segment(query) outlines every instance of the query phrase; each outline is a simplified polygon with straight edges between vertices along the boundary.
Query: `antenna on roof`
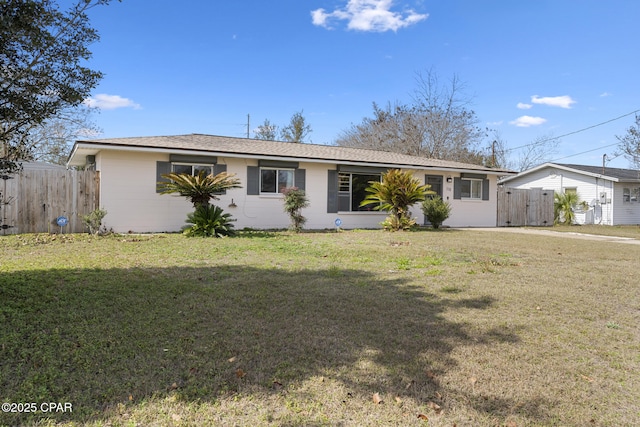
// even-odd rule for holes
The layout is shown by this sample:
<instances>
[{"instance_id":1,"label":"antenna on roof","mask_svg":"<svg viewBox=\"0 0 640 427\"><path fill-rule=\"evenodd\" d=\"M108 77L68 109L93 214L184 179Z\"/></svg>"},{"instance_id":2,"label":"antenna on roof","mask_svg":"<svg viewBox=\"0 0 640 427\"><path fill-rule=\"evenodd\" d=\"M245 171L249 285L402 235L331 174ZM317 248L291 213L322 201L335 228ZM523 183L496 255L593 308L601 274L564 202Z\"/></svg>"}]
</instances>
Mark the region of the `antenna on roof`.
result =
<instances>
[{"instance_id":1,"label":"antenna on roof","mask_svg":"<svg viewBox=\"0 0 640 427\"><path fill-rule=\"evenodd\" d=\"M247 139L251 138L250 137L250 114L247 114Z\"/></svg>"},{"instance_id":2,"label":"antenna on roof","mask_svg":"<svg viewBox=\"0 0 640 427\"><path fill-rule=\"evenodd\" d=\"M602 173L604 176L605 172L605 162L607 158L607 154L605 154L607 153L603 154L602 167Z\"/></svg>"}]
</instances>

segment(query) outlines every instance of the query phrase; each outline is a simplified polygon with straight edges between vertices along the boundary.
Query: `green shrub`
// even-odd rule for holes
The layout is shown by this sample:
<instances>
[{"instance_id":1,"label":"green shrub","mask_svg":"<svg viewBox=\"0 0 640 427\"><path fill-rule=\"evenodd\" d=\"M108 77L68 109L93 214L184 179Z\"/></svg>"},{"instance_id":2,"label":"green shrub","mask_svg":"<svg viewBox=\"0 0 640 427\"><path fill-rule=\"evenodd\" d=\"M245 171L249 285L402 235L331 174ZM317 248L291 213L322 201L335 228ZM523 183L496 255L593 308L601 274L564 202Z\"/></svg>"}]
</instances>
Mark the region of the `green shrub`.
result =
<instances>
[{"instance_id":1,"label":"green shrub","mask_svg":"<svg viewBox=\"0 0 640 427\"><path fill-rule=\"evenodd\" d=\"M103 209L98 208L93 211L87 215L82 216L81 219L83 223L87 228L90 234L98 234L101 232L100 228L102 225L102 221L106 215L107 211Z\"/></svg>"},{"instance_id":2,"label":"green shrub","mask_svg":"<svg viewBox=\"0 0 640 427\"><path fill-rule=\"evenodd\" d=\"M306 218L301 214L301 210L309 206L309 202L304 190L302 190L297 187L287 187L282 192L284 196L284 211L289 214L291 221L291 229L297 232L300 231L306 222Z\"/></svg>"},{"instance_id":3,"label":"green shrub","mask_svg":"<svg viewBox=\"0 0 640 427\"><path fill-rule=\"evenodd\" d=\"M441 197L435 195L435 197L426 199L422 204L422 210L425 216L434 229L438 229L445 220L449 218L452 209L450 203L443 201Z\"/></svg>"},{"instance_id":4,"label":"green shrub","mask_svg":"<svg viewBox=\"0 0 640 427\"><path fill-rule=\"evenodd\" d=\"M231 223L236 220L232 218L231 214L223 213L223 209L217 206L208 204L198 206L195 211L187 215L187 219L185 222L192 225L183 227L183 234L188 237L220 237L231 236L235 234L234 225Z\"/></svg>"},{"instance_id":5,"label":"green shrub","mask_svg":"<svg viewBox=\"0 0 640 427\"><path fill-rule=\"evenodd\" d=\"M390 215L386 217L384 221L380 223L385 231L404 231L412 229L416 226L416 220L410 217L410 211L409 214L398 217L394 215Z\"/></svg>"}]
</instances>

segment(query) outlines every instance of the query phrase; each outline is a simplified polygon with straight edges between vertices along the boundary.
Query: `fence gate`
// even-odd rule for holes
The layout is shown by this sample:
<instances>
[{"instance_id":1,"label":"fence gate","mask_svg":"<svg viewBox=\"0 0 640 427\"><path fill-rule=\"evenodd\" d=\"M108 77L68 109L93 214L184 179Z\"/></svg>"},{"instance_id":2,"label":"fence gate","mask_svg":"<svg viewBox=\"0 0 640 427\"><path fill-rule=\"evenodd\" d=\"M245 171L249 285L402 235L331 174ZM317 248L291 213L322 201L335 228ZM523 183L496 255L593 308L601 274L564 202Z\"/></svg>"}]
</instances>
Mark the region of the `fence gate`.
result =
<instances>
[{"instance_id":1,"label":"fence gate","mask_svg":"<svg viewBox=\"0 0 640 427\"><path fill-rule=\"evenodd\" d=\"M554 213L553 209L554 201L554 190L532 189L518 189L503 187L498 187L498 201L497 224L500 227L515 226L553 226L554 222Z\"/></svg>"},{"instance_id":2,"label":"fence gate","mask_svg":"<svg viewBox=\"0 0 640 427\"><path fill-rule=\"evenodd\" d=\"M48 232L55 232L74 233L86 231L80 217L88 214L99 207L99 172L93 171L26 169L18 173L8 176L1 177L0 182L0 234L14 234ZM68 224L62 228L57 223L56 219L62 216L68 218Z\"/></svg>"}]
</instances>

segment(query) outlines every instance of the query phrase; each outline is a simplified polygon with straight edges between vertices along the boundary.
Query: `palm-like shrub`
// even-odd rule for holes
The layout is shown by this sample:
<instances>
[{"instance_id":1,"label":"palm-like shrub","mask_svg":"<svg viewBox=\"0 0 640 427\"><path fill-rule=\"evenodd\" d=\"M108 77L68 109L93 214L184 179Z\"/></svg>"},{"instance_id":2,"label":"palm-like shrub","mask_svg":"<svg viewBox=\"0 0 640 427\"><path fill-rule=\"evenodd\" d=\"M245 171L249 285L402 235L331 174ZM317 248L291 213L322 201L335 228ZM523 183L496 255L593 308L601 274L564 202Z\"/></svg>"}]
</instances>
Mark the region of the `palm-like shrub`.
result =
<instances>
[{"instance_id":1,"label":"palm-like shrub","mask_svg":"<svg viewBox=\"0 0 640 427\"><path fill-rule=\"evenodd\" d=\"M169 194L176 193L187 198L195 207L208 205L210 200L220 200L216 195L232 188L241 188L239 179L235 178L235 174L230 174L226 172L222 172L216 175L211 174L207 175L203 170L196 176L182 173L178 174L174 173L164 174L162 176L170 180L169 182L159 182L158 184L161 194Z\"/></svg>"},{"instance_id":2,"label":"palm-like shrub","mask_svg":"<svg viewBox=\"0 0 640 427\"><path fill-rule=\"evenodd\" d=\"M417 223L415 219L410 217L409 215L398 217L390 215L384 219L384 221L380 223L384 230L389 231L409 230L415 227Z\"/></svg>"},{"instance_id":3,"label":"palm-like shrub","mask_svg":"<svg viewBox=\"0 0 640 427\"><path fill-rule=\"evenodd\" d=\"M381 182L371 181L369 187L365 190L368 194L360 204L360 206L375 204L373 210L381 210L389 212L390 216L383 224L384 228L395 231L409 228L416 223L410 217L409 208L415 204L424 200L428 194L436 194L430 190L430 185L425 185L420 183L419 179L414 177L413 174L396 169L392 169L383 174Z\"/></svg>"},{"instance_id":4,"label":"palm-like shrub","mask_svg":"<svg viewBox=\"0 0 640 427\"><path fill-rule=\"evenodd\" d=\"M309 202L304 190L302 190L297 187L287 187L282 192L284 196L284 210L289 214L291 221L291 229L297 232L301 230L303 226L306 222L306 218L302 215L301 210L309 206Z\"/></svg>"},{"instance_id":5,"label":"palm-like shrub","mask_svg":"<svg viewBox=\"0 0 640 427\"><path fill-rule=\"evenodd\" d=\"M556 224L571 225L575 219L575 214L574 210L578 203L579 199L578 194L574 192L558 193L554 193L554 220Z\"/></svg>"},{"instance_id":6,"label":"palm-like shrub","mask_svg":"<svg viewBox=\"0 0 640 427\"><path fill-rule=\"evenodd\" d=\"M217 206L208 204L197 206L195 212L189 213L185 222L192 225L183 227L183 234L189 237L221 237L232 236L235 232L231 214L223 213L223 209Z\"/></svg>"},{"instance_id":7,"label":"palm-like shrub","mask_svg":"<svg viewBox=\"0 0 640 427\"><path fill-rule=\"evenodd\" d=\"M438 229L443 222L450 216L451 212L451 205L447 202L443 201L440 196L436 196L432 198L427 198L422 204L422 210L425 216L434 229Z\"/></svg>"},{"instance_id":8,"label":"palm-like shrub","mask_svg":"<svg viewBox=\"0 0 640 427\"><path fill-rule=\"evenodd\" d=\"M98 208L86 215L82 216L82 221L84 225L88 228L89 234L100 234L102 223L102 221L106 215L107 211L103 209Z\"/></svg>"}]
</instances>

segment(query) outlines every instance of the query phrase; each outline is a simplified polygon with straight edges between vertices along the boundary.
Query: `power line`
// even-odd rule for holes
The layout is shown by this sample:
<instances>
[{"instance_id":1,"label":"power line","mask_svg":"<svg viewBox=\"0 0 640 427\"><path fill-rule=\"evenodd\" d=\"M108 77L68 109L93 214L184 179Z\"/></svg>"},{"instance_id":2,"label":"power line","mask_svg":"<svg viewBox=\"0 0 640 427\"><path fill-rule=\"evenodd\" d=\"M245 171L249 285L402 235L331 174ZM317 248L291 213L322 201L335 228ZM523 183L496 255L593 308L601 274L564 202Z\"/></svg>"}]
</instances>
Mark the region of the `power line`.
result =
<instances>
[{"instance_id":1,"label":"power line","mask_svg":"<svg viewBox=\"0 0 640 427\"><path fill-rule=\"evenodd\" d=\"M566 156L552 160L549 162L554 162L568 158L577 156L591 152L596 151L598 151L604 148L606 148L618 145L618 143L613 143L615 144L611 144L603 146L597 148Z\"/></svg>"},{"instance_id":2,"label":"power line","mask_svg":"<svg viewBox=\"0 0 640 427\"><path fill-rule=\"evenodd\" d=\"M531 143L516 147L503 150L506 152L513 151L519 149L542 144L551 141L586 131L618 120L636 113L640 112L640 108L636 110L612 119L578 130L564 134L559 136L553 137L548 138ZM599 148L605 148L609 146L607 146ZM589 151L595 151L594 149ZM617 145L616 143L612 145Z\"/></svg>"}]
</instances>

